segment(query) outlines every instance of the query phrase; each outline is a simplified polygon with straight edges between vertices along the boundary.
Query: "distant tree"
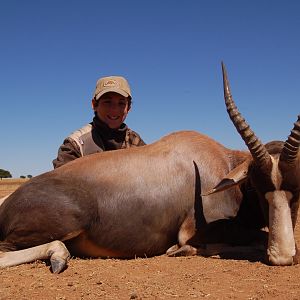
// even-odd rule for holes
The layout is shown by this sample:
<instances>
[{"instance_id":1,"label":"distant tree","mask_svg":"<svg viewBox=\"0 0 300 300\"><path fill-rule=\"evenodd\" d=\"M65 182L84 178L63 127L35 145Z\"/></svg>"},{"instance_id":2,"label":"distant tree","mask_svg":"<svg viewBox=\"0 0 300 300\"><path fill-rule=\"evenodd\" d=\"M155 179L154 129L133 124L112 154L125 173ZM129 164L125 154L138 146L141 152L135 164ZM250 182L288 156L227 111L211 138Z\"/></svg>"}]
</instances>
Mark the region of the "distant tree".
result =
<instances>
[{"instance_id":1,"label":"distant tree","mask_svg":"<svg viewBox=\"0 0 300 300\"><path fill-rule=\"evenodd\" d=\"M0 169L0 176L1 180L3 178L11 178L12 176L10 172L6 170L2 169Z\"/></svg>"},{"instance_id":2,"label":"distant tree","mask_svg":"<svg viewBox=\"0 0 300 300\"><path fill-rule=\"evenodd\" d=\"M27 178L32 178L34 176L30 175L27 175Z\"/></svg>"},{"instance_id":3,"label":"distant tree","mask_svg":"<svg viewBox=\"0 0 300 300\"><path fill-rule=\"evenodd\" d=\"M27 177L23 175L21 175L21 176L19 177L23 179Z\"/></svg>"}]
</instances>

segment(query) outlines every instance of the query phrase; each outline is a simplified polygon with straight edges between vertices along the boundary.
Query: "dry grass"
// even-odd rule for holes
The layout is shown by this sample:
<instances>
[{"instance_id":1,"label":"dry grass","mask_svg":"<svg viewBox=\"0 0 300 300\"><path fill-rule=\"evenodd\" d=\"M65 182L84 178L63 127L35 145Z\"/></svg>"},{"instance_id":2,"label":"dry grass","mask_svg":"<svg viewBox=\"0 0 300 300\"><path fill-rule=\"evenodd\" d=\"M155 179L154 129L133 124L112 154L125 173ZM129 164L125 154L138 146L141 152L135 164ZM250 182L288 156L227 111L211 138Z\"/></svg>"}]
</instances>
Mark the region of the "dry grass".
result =
<instances>
[{"instance_id":1,"label":"dry grass","mask_svg":"<svg viewBox=\"0 0 300 300\"><path fill-rule=\"evenodd\" d=\"M4 179L0 180L0 198L5 196L11 193L17 189L18 187L30 179L27 178L23 179L24 178L19 178L15 179L15 178L13 179Z\"/></svg>"}]
</instances>

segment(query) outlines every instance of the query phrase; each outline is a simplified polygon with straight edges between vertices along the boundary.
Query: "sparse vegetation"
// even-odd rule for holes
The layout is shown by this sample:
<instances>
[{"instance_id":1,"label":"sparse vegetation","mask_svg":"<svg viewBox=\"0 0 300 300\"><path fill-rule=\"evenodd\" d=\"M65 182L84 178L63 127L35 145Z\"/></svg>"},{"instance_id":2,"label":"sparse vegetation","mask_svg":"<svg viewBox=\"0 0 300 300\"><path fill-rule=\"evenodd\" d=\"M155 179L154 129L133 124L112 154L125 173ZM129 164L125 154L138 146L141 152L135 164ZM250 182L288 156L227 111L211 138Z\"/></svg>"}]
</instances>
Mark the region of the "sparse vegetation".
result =
<instances>
[{"instance_id":1,"label":"sparse vegetation","mask_svg":"<svg viewBox=\"0 0 300 300\"><path fill-rule=\"evenodd\" d=\"M15 191L18 187L30 179L26 178L21 179L14 179L8 178L10 179L6 179L0 180L0 198L5 196Z\"/></svg>"},{"instance_id":2,"label":"sparse vegetation","mask_svg":"<svg viewBox=\"0 0 300 300\"><path fill-rule=\"evenodd\" d=\"M12 178L12 176L10 172L8 170L0 169L0 179L5 178Z\"/></svg>"}]
</instances>

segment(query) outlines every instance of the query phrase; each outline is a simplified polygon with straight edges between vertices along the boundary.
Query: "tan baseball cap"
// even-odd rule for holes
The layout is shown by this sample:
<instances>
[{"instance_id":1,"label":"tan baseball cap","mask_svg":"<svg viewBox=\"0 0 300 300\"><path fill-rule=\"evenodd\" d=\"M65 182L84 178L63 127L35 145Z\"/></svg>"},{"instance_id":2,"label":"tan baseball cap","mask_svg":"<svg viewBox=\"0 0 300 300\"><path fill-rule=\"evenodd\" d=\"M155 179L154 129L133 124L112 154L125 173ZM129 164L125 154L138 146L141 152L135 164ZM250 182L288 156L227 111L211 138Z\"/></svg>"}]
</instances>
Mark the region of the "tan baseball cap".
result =
<instances>
[{"instance_id":1,"label":"tan baseball cap","mask_svg":"<svg viewBox=\"0 0 300 300\"><path fill-rule=\"evenodd\" d=\"M96 88L94 94L94 99L97 100L103 95L108 92L114 92L119 94L125 97L130 97L131 99L131 91L129 85L127 81L124 77L118 76L108 76L110 77L105 77L101 78L97 81Z\"/></svg>"}]
</instances>

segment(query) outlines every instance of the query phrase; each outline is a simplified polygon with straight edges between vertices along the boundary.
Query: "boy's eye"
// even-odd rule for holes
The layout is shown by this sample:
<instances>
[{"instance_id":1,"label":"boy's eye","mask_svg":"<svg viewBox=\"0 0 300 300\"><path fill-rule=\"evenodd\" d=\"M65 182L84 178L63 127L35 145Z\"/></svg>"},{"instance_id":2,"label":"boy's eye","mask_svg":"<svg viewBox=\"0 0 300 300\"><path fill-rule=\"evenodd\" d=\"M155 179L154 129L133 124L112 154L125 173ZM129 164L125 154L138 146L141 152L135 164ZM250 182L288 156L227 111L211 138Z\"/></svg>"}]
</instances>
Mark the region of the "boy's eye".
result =
<instances>
[{"instance_id":1,"label":"boy's eye","mask_svg":"<svg viewBox=\"0 0 300 300\"><path fill-rule=\"evenodd\" d=\"M117 102L114 102L110 99L102 99L101 102L103 105L109 106L116 105L120 107L124 107L128 104L127 103L126 101Z\"/></svg>"},{"instance_id":2,"label":"boy's eye","mask_svg":"<svg viewBox=\"0 0 300 300\"><path fill-rule=\"evenodd\" d=\"M107 99L108 100L103 100L102 103L106 104L110 104L111 102L111 100Z\"/></svg>"}]
</instances>

